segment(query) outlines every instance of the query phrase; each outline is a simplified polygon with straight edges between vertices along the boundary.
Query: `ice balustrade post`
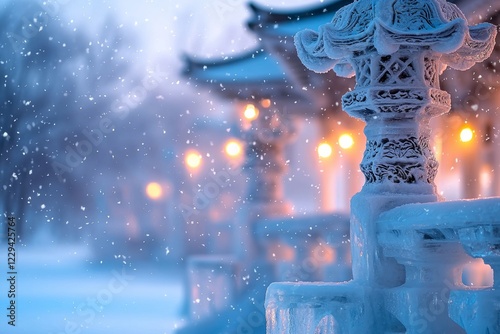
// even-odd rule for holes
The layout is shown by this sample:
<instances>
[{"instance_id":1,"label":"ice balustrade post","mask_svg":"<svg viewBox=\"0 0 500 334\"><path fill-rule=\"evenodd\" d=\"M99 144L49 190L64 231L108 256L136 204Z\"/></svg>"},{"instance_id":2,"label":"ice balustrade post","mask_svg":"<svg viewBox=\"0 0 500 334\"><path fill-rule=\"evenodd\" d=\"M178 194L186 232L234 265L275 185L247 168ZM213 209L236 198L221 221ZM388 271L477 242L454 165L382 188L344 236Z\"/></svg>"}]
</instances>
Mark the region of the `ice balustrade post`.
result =
<instances>
[{"instance_id":1,"label":"ice balustrade post","mask_svg":"<svg viewBox=\"0 0 500 334\"><path fill-rule=\"evenodd\" d=\"M404 267L391 257L386 257L377 237L378 229L377 220L381 213L404 204L437 202L434 181L438 165L430 145L430 118L450 111L450 95L439 88L439 75L447 66L463 70L488 57L493 48L496 31L493 25L485 23L469 28L466 18L456 6L443 0L359 0L340 9L331 22L320 27L319 33L309 30L299 32L295 39L299 57L306 67L317 72L325 72L332 69L340 76L356 76L356 88L343 96L343 108L349 115L365 120L366 149L360 167L366 178L364 188L351 200L351 240L354 283L368 288L362 300L344 299L365 309L361 314L362 320L355 324L348 317L337 319L340 324L351 323L341 333L354 333L353 328L365 324L364 332L402 333L413 330L401 322L410 313L409 309L403 310L399 320L388 312L385 302L387 289L403 285L407 277ZM295 310L286 291L315 291L296 285L274 285L268 289L268 333L281 333L274 328L285 320L281 314ZM457 281L458 271L451 269L441 274L433 273L433 291L446 284L439 279L447 276ZM413 297L418 305L426 293L424 288ZM344 288L333 285L327 287L330 295ZM431 333L435 329L442 329L445 325L435 327L431 324L423 331ZM346 287L346 296L352 296L355 290ZM300 333L287 328L286 333ZM452 259L452 251L444 249ZM378 314L367 312L370 308ZM288 317L288 321L299 321ZM314 328L307 331L313 333Z\"/></svg>"},{"instance_id":2,"label":"ice balustrade post","mask_svg":"<svg viewBox=\"0 0 500 334\"><path fill-rule=\"evenodd\" d=\"M450 295L450 317L469 333L500 333L500 321L499 317L500 311L500 218L497 217L500 210L500 201L492 202L495 199L488 199L491 203L487 206L488 210L494 218L487 224L478 224L470 223L469 226L458 229L459 238L467 253L474 257L483 259L485 263L490 265L494 274L492 287L474 287L452 291Z\"/></svg>"},{"instance_id":3,"label":"ice balustrade post","mask_svg":"<svg viewBox=\"0 0 500 334\"><path fill-rule=\"evenodd\" d=\"M385 300L385 309L406 327L405 333L464 333L458 324L451 320L448 314L449 298L451 291L463 289L462 276L463 267L471 258L466 255L461 245L455 236L456 232L453 228L454 220L446 221L439 216L444 214L442 209L453 210L453 206L443 207L442 204L449 204L451 202L427 203L408 204L382 213L377 221L378 232L377 237L385 256L392 257L405 267L405 283L399 286L382 290L382 295Z\"/></svg>"},{"instance_id":4,"label":"ice balustrade post","mask_svg":"<svg viewBox=\"0 0 500 334\"><path fill-rule=\"evenodd\" d=\"M500 271L500 197L484 199L449 201L434 203L417 203L401 206L383 213L377 221L379 230L378 237L386 255L392 256L406 266L406 281L404 285L386 290L385 296L391 302L386 304L388 311L399 319L407 326L407 333L465 333L500 333L498 318L500 310L500 294L498 290L499 282L495 282L493 286L470 285L466 287L461 280L462 266L473 257L483 259L498 275Z\"/></svg>"},{"instance_id":5,"label":"ice balustrade post","mask_svg":"<svg viewBox=\"0 0 500 334\"><path fill-rule=\"evenodd\" d=\"M236 262L232 258L225 256L193 256L188 259L188 279L190 290L190 299L189 310L191 319L195 321L208 318L230 306L235 301L237 293L237 286L235 278L237 274L237 267Z\"/></svg>"}]
</instances>

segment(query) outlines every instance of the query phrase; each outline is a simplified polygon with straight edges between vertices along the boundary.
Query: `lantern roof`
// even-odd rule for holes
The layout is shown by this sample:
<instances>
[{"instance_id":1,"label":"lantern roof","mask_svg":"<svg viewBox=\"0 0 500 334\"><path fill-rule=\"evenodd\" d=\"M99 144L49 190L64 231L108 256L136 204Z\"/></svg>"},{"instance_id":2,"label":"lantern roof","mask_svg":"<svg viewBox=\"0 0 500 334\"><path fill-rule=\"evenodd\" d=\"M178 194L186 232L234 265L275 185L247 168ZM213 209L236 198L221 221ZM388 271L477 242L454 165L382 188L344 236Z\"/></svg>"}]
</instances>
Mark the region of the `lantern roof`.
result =
<instances>
[{"instance_id":1,"label":"lantern roof","mask_svg":"<svg viewBox=\"0 0 500 334\"><path fill-rule=\"evenodd\" d=\"M354 71L349 64L350 57L356 52L363 52L373 47L381 54L391 54L403 47L416 47L425 48L443 55L442 60L444 68L448 65L454 68L463 70L488 57L493 48L496 29L493 24L484 23L469 27L465 16L456 5L444 0L435 0L423 2L412 0L358 0L338 10L335 14L332 21L319 27L319 31L305 30L296 34L295 41L299 57L309 69L319 72L325 72L333 68L339 76L354 76Z\"/></svg>"}]
</instances>

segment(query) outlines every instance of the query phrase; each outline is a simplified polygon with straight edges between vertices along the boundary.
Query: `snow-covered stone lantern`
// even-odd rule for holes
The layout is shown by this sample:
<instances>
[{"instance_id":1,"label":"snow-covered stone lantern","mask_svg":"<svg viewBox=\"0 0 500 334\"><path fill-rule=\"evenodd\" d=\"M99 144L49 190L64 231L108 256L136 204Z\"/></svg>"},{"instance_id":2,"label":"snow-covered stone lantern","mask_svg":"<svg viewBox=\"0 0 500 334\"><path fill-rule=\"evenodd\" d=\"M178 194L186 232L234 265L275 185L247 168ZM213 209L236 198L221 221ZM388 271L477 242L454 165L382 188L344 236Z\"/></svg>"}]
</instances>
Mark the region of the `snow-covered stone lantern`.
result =
<instances>
[{"instance_id":1,"label":"snow-covered stone lantern","mask_svg":"<svg viewBox=\"0 0 500 334\"><path fill-rule=\"evenodd\" d=\"M427 209L426 204L439 201L434 182L438 165L431 148L429 122L431 118L448 112L451 104L450 95L439 88L439 76L447 66L463 71L488 57L493 48L496 31L493 25L484 23L471 27L458 7L443 0L359 0L338 10L331 23L320 26L319 34L309 29L296 34L295 41L299 57L306 67L317 72L326 72L332 69L340 76L356 76L356 88L343 96L343 109L349 114L365 121L366 148L361 166L366 179L364 187L351 201L351 236L353 280L347 283L275 283L269 287L266 300L268 333L454 333L474 333L463 324L457 325L457 311L449 312L450 293L461 288L460 269L467 256L462 248L464 237L457 237L469 224L458 219L440 223L437 218L447 210L461 209L473 216L474 212L484 212L484 206L500 214L500 201L467 203L435 203ZM483 219L480 214L472 223L488 231L488 243L497 245L499 218ZM439 310L426 318L418 312L437 306ZM494 323L485 321L479 330L498 330ZM434 213L427 216L426 224L412 218L428 211ZM487 303L494 304L495 296L490 293ZM466 308L466 300L455 296L462 304ZM414 208L411 203L421 203Z\"/></svg>"}]
</instances>

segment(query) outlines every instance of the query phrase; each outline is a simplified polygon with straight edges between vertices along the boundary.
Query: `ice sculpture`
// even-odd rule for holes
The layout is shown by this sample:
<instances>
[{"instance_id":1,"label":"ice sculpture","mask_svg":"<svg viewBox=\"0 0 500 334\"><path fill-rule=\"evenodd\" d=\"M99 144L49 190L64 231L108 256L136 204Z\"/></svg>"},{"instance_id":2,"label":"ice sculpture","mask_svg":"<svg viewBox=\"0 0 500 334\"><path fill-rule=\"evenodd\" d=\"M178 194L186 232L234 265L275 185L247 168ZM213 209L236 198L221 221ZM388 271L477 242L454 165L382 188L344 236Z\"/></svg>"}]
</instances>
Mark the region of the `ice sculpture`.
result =
<instances>
[{"instance_id":1,"label":"ice sculpture","mask_svg":"<svg viewBox=\"0 0 500 334\"><path fill-rule=\"evenodd\" d=\"M431 118L448 112L450 108L450 95L439 88L439 76L446 67L464 70L488 57L493 48L496 31L493 25L485 23L469 27L465 17L456 5L441 0L359 0L338 10L331 23L320 26L319 34L309 29L296 34L295 41L299 57L306 67L317 72L333 70L340 76L356 76L356 88L343 96L343 109L349 114L365 121L366 148L361 167L366 179L364 187L351 201L351 240L353 280L343 283L274 283L268 288L266 300L267 332L271 334L356 333L494 333L500 333L498 318L500 297L494 289L467 290L460 281L461 267L472 256L489 258L497 255L500 233L500 199L452 203L439 203L434 183L438 165L431 148L429 122ZM440 213L457 210L467 212L472 220L461 221L460 216L444 221ZM430 213L423 224L416 217L427 209ZM473 246L484 242L483 249ZM483 314L472 314L478 308ZM490 209L493 215L484 216Z\"/></svg>"}]
</instances>

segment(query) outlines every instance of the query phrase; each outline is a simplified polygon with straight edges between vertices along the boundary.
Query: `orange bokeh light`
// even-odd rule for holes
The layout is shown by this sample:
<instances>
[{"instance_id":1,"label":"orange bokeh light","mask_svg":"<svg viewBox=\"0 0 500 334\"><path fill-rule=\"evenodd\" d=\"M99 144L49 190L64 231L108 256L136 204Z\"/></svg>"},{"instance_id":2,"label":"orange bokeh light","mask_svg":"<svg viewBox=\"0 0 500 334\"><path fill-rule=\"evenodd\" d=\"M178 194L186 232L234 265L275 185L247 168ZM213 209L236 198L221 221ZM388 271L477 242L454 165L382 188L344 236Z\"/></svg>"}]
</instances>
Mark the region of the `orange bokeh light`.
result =
<instances>
[{"instance_id":1,"label":"orange bokeh light","mask_svg":"<svg viewBox=\"0 0 500 334\"><path fill-rule=\"evenodd\" d=\"M269 108L271 105L271 100L269 99L265 99L261 100L261 106L264 108Z\"/></svg>"},{"instance_id":2,"label":"orange bokeh light","mask_svg":"<svg viewBox=\"0 0 500 334\"><path fill-rule=\"evenodd\" d=\"M259 110L252 104L247 104L244 111L244 118L250 121L257 119L259 112Z\"/></svg>"},{"instance_id":3,"label":"orange bokeh light","mask_svg":"<svg viewBox=\"0 0 500 334\"><path fill-rule=\"evenodd\" d=\"M470 127L466 127L462 129L460 133L460 140L465 143L468 142L470 142L473 138L473 132L471 128Z\"/></svg>"},{"instance_id":4,"label":"orange bokeh light","mask_svg":"<svg viewBox=\"0 0 500 334\"><path fill-rule=\"evenodd\" d=\"M226 143L225 148L225 152L228 156L232 157L236 157L242 154L242 147L241 143L235 140L230 140Z\"/></svg>"},{"instance_id":5,"label":"orange bokeh light","mask_svg":"<svg viewBox=\"0 0 500 334\"><path fill-rule=\"evenodd\" d=\"M164 192L162 187L159 183L155 182L151 182L149 183L148 183L145 190L146 194L150 199L157 200L163 197Z\"/></svg>"},{"instance_id":6,"label":"orange bokeh light","mask_svg":"<svg viewBox=\"0 0 500 334\"><path fill-rule=\"evenodd\" d=\"M340 147L344 149L348 149L352 147L354 145L354 141L353 137L349 134L342 134L339 138L338 142Z\"/></svg>"},{"instance_id":7,"label":"orange bokeh light","mask_svg":"<svg viewBox=\"0 0 500 334\"><path fill-rule=\"evenodd\" d=\"M332 154L332 149L331 145L325 142L319 145L317 149L318 155L321 158L327 158L331 156Z\"/></svg>"},{"instance_id":8,"label":"orange bokeh light","mask_svg":"<svg viewBox=\"0 0 500 334\"><path fill-rule=\"evenodd\" d=\"M191 151L187 153L185 157L185 162L189 168L198 168L201 164L202 158L198 151Z\"/></svg>"}]
</instances>

